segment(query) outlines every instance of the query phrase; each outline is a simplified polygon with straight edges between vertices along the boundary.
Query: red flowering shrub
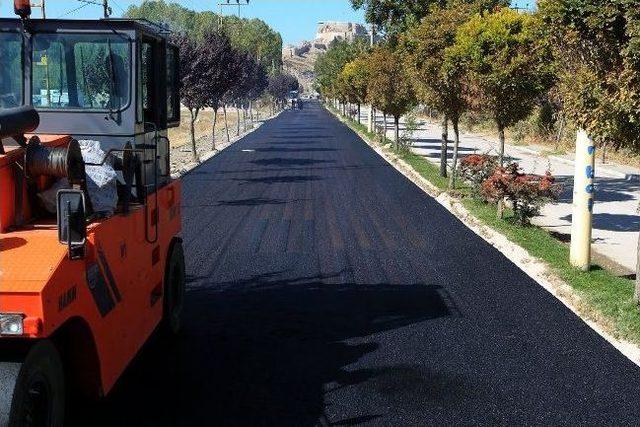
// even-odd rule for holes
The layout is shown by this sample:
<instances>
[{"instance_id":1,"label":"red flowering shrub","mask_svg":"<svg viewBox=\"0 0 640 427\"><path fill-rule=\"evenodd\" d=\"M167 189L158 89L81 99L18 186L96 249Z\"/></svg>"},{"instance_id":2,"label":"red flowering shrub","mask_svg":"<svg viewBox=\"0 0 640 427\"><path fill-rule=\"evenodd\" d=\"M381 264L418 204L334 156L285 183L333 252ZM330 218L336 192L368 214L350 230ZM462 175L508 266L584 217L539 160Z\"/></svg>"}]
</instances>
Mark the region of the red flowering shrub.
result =
<instances>
[{"instance_id":1,"label":"red flowering shrub","mask_svg":"<svg viewBox=\"0 0 640 427\"><path fill-rule=\"evenodd\" d=\"M505 167L499 168L486 180L482 183L480 194L486 200L495 204L504 198L511 203L515 218L520 224L525 225L530 223L531 218L539 214L540 209L544 204L557 201L562 187L555 183L555 179L548 170L544 176L523 173L517 163L511 163Z\"/></svg>"},{"instance_id":2,"label":"red flowering shrub","mask_svg":"<svg viewBox=\"0 0 640 427\"><path fill-rule=\"evenodd\" d=\"M470 183L472 190L474 196L479 197L481 194L481 187L483 182L493 175L498 166L498 162L496 157L485 154L475 154L464 157L460 162L459 167L459 176L464 180Z\"/></svg>"}]
</instances>

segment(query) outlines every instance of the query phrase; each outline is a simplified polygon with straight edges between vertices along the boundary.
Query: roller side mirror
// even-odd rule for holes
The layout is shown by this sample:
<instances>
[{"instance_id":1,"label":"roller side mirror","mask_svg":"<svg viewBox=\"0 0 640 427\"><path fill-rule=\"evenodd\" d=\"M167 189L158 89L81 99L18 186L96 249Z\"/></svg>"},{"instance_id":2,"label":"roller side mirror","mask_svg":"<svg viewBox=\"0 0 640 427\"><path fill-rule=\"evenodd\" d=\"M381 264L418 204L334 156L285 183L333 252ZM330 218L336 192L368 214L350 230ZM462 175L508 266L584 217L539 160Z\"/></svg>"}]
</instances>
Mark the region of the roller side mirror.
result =
<instances>
[{"instance_id":1,"label":"roller side mirror","mask_svg":"<svg viewBox=\"0 0 640 427\"><path fill-rule=\"evenodd\" d=\"M80 190L60 190L57 194L57 217L58 235L60 243L67 245L69 249L69 258L73 260L84 258L87 232L86 221L85 194Z\"/></svg>"}]
</instances>

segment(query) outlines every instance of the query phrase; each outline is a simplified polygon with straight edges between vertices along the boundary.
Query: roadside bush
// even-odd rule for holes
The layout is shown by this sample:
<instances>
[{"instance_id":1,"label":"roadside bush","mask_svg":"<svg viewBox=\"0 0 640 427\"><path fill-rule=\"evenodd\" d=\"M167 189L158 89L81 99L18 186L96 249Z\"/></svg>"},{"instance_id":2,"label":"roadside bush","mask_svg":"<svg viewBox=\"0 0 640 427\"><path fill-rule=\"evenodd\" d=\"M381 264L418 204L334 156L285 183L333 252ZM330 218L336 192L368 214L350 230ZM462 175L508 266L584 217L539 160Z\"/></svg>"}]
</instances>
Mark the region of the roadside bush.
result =
<instances>
[{"instance_id":1,"label":"roadside bush","mask_svg":"<svg viewBox=\"0 0 640 427\"><path fill-rule=\"evenodd\" d=\"M418 131L419 127L418 121L416 115L412 113L408 113L405 117L404 129L400 137L400 141L399 148L401 150L408 151L413 144L413 139L416 132Z\"/></svg>"},{"instance_id":2,"label":"roadside bush","mask_svg":"<svg viewBox=\"0 0 640 427\"><path fill-rule=\"evenodd\" d=\"M477 198L481 198L481 189L483 182L493 175L498 165L498 161L496 157L485 154L475 154L464 157L461 161L458 170L459 176L470 184L473 196Z\"/></svg>"},{"instance_id":3,"label":"roadside bush","mask_svg":"<svg viewBox=\"0 0 640 427\"><path fill-rule=\"evenodd\" d=\"M548 170L544 176L523 173L517 163L512 163L504 167L499 168L486 180L482 184L480 192L482 197L489 202L496 203L505 198L511 205L515 221L522 225L528 225L533 217L538 215L542 206L547 203L557 202L561 189L560 185L555 183L555 179Z\"/></svg>"}]
</instances>

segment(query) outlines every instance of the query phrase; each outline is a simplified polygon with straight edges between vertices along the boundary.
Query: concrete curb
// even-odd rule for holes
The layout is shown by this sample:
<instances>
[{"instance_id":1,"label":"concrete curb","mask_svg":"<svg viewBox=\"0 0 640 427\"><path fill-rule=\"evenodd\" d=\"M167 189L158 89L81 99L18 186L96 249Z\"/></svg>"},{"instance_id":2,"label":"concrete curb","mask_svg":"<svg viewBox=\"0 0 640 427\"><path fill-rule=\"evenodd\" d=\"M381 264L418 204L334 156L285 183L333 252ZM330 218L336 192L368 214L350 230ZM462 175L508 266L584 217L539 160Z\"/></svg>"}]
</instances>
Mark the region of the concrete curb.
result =
<instances>
[{"instance_id":1,"label":"concrete curb","mask_svg":"<svg viewBox=\"0 0 640 427\"><path fill-rule=\"evenodd\" d=\"M368 145L386 161L413 183L432 197L471 230L495 248L541 286L555 297L580 318L590 327L636 365L640 366L640 346L628 341L616 338L609 332L613 329L606 319L586 311L581 298L570 286L548 268L546 263L541 260L530 255L527 250L512 242L505 236L493 229L483 224L473 216L459 200L444 192L420 175L408 164L393 153L388 152L374 142L369 141L368 137L352 127L341 117L328 109L327 110L353 131Z\"/></svg>"}]
</instances>

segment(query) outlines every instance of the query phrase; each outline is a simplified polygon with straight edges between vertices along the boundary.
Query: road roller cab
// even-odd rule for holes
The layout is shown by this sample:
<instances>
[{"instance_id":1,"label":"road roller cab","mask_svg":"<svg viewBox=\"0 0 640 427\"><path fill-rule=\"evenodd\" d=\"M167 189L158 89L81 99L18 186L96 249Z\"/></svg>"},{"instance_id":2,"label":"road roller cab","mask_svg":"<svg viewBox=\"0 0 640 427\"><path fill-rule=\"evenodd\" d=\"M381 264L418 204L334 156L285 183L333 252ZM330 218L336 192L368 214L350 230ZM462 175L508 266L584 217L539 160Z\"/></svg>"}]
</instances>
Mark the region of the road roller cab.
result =
<instances>
[{"instance_id":1,"label":"road roller cab","mask_svg":"<svg viewBox=\"0 0 640 427\"><path fill-rule=\"evenodd\" d=\"M97 397L108 393L125 368L159 324L169 332L178 330L184 290L184 263L181 244L180 183L170 177L168 128L179 124L178 50L168 42L166 31L150 23L131 20L30 20L27 2L16 1L22 19L0 19L0 382L0 425L23 425L26 416L43 422L37 425L61 425L66 388Z\"/></svg>"}]
</instances>

